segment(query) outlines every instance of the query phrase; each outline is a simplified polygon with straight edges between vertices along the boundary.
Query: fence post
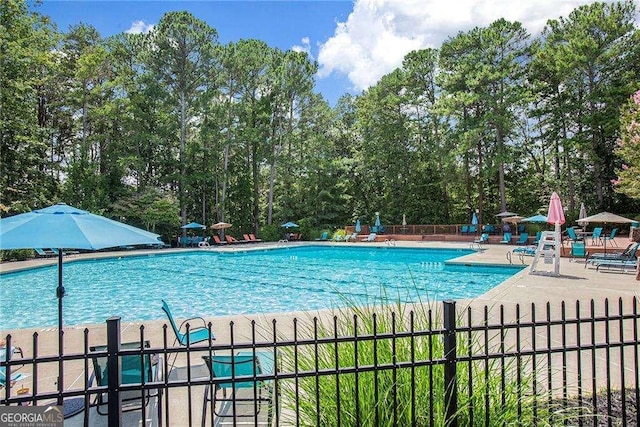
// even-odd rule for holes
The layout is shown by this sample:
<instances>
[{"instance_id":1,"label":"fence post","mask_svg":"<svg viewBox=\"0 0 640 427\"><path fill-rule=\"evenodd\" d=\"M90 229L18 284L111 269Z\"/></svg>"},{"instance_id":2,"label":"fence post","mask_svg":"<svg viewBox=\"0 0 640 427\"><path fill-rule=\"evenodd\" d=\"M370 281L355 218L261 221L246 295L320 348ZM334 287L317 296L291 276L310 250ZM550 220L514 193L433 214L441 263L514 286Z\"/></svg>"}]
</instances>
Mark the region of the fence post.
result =
<instances>
[{"instance_id":1,"label":"fence post","mask_svg":"<svg viewBox=\"0 0 640 427\"><path fill-rule=\"evenodd\" d=\"M444 308L444 355L445 359L444 372L445 393L446 419L445 425L449 427L457 427L457 390L456 367L457 354L456 349L456 325L455 300L443 300Z\"/></svg>"},{"instance_id":2,"label":"fence post","mask_svg":"<svg viewBox=\"0 0 640 427\"><path fill-rule=\"evenodd\" d=\"M122 405L120 391L120 370L119 356L121 340L120 331L120 316L115 316L107 319L107 369L108 373L107 377L108 391L108 425L111 427L118 427L122 426Z\"/></svg>"}]
</instances>

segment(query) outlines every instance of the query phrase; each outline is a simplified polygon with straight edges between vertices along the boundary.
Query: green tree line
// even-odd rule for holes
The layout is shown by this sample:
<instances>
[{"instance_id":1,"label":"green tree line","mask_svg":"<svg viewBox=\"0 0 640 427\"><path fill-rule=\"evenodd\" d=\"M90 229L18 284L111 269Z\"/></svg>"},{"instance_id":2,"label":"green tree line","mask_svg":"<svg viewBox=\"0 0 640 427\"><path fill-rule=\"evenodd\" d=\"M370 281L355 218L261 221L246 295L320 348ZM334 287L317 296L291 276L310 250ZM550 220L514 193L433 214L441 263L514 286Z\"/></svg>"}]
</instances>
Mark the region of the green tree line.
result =
<instances>
[{"instance_id":1,"label":"green tree line","mask_svg":"<svg viewBox=\"0 0 640 427\"><path fill-rule=\"evenodd\" d=\"M305 53L279 50L253 38L221 45L216 29L187 12L170 12L147 34L120 34L104 39L93 27L80 23L63 32L23 0L4 0L0 6L0 207L4 215L16 214L60 201L173 236L185 222L232 222L236 232L261 232L291 219L310 229L337 227L356 221L372 222L377 211L385 224L400 224L403 214L413 224L466 223L477 208L482 222L493 222L493 215L506 209L527 215L546 208L551 191L559 191L571 217L583 201L590 211L638 212L639 202L614 186L624 165L617 144L621 131L621 111L640 86L640 46L634 2L592 3L575 9L569 16L548 21L541 34L534 39L520 23L501 20L448 37L439 48L409 52L401 66L357 96L343 95L332 108L315 89L316 62Z\"/></svg>"}]
</instances>

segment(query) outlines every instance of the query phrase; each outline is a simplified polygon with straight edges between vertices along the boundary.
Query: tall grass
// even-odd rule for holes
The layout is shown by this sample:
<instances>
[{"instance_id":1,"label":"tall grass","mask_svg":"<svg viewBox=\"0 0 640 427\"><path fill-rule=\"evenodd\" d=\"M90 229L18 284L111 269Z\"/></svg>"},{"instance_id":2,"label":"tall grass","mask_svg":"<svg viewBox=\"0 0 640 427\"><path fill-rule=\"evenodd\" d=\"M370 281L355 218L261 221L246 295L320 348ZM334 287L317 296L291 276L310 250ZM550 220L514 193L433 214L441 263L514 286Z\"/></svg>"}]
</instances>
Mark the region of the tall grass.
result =
<instances>
[{"instance_id":1,"label":"tall grass","mask_svg":"<svg viewBox=\"0 0 640 427\"><path fill-rule=\"evenodd\" d=\"M443 360L444 354L442 335L434 332L415 336L416 331L436 331L442 329L442 317L439 309L431 310L428 304L405 305L396 303L377 306L361 306L353 304L344 309L335 310L331 319L313 319L298 328L297 339L311 338L315 343L289 347L283 350L281 368L283 372L318 373L280 382L284 421L304 425L336 426L447 425ZM569 413L560 414L551 404L538 405L532 392L533 368L523 369L527 365L523 357L517 365L515 359L491 359L457 364L458 418L459 425L495 425L547 425L569 417ZM471 353L479 354L485 344L484 335L458 341L458 356ZM335 342L325 342L326 337ZM395 338L390 335L402 335Z\"/></svg>"}]
</instances>

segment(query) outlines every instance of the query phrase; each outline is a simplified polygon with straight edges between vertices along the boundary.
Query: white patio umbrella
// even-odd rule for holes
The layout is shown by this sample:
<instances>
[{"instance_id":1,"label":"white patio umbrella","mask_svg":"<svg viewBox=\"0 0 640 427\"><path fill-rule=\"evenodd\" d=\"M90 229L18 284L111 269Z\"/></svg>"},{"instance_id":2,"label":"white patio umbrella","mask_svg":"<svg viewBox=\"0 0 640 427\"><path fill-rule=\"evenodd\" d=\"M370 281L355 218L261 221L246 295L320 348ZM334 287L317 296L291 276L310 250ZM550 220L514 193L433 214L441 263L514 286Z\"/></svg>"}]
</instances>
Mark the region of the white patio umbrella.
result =
<instances>
[{"instance_id":1,"label":"white patio umbrella","mask_svg":"<svg viewBox=\"0 0 640 427\"><path fill-rule=\"evenodd\" d=\"M588 226L588 221L584 221L584 217L585 219L587 216L586 208L585 207L584 203L581 203L581 207L580 208L578 224L582 226L582 227L586 227L587 224Z\"/></svg>"},{"instance_id":2,"label":"white patio umbrella","mask_svg":"<svg viewBox=\"0 0 640 427\"><path fill-rule=\"evenodd\" d=\"M580 219L578 222L595 223L602 223L606 227L607 224L615 224L632 223L636 221L628 218L604 211L597 214ZM606 239L604 239L604 252L606 255Z\"/></svg>"}]
</instances>

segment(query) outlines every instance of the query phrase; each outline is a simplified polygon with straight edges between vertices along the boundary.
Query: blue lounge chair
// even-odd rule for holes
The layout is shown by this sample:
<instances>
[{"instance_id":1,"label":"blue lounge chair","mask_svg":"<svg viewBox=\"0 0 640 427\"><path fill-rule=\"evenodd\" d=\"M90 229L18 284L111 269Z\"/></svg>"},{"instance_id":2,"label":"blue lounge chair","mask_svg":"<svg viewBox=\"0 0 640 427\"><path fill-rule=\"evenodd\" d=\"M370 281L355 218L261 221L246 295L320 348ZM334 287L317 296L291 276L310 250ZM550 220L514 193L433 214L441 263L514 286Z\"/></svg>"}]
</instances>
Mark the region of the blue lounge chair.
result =
<instances>
[{"instance_id":1,"label":"blue lounge chair","mask_svg":"<svg viewBox=\"0 0 640 427\"><path fill-rule=\"evenodd\" d=\"M529 246L521 246L512 250L513 253L520 254L528 256L535 256L536 250L536 246L532 245L527 245Z\"/></svg>"},{"instance_id":2,"label":"blue lounge chair","mask_svg":"<svg viewBox=\"0 0 640 427\"><path fill-rule=\"evenodd\" d=\"M158 357L149 353L143 353L140 342L121 343L120 349L125 350L131 350L136 349L141 350L139 354L133 354L120 356L121 384L145 384L159 380L159 366ZM122 405L122 412L137 410L148 404L150 397L155 396L160 397L160 392L156 389L146 388L143 395L139 390L121 391ZM90 351L97 354L92 356L94 372L91 381L95 379L97 386L104 387L108 386L108 379L106 345L90 347ZM108 415L108 405L106 393L96 393L96 409L99 415ZM150 343L146 340L144 347L149 349ZM159 401L158 408L162 406Z\"/></svg>"},{"instance_id":3,"label":"blue lounge chair","mask_svg":"<svg viewBox=\"0 0 640 427\"><path fill-rule=\"evenodd\" d=\"M595 253L588 257L585 263L585 268L587 264L597 265L597 263L602 262L609 260L618 261L637 261L637 254L640 247L640 243L632 243L627 246L623 252L607 253L606 254L600 253Z\"/></svg>"},{"instance_id":4,"label":"blue lounge chair","mask_svg":"<svg viewBox=\"0 0 640 427\"><path fill-rule=\"evenodd\" d=\"M512 239L512 234L509 232L505 233L504 232L503 238L500 242L500 243L505 244L510 244Z\"/></svg>"},{"instance_id":5,"label":"blue lounge chair","mask_svg":"<svg viewBox=\"0 0 640 427\"><path fill-rule=\"evenodd\" d=\"M324 241L328 240L328 232L324 231L321 236L320 238L317 238L314 240L319 241Z\"/></svg>"},{"instance_id":6,"label":"blue lounge chair","mask_svg":"<svg viewBox=\"0 0 640 427\"><path fill-rule=\"evenodd\" d=\"M619 270L624 273L627 270L631 270L635 271L637 267L637 260L615 260L611 259L609 260L605 260L595 261L593 265L596 265L596 270L598 271L603 267L608 269Z\"/></svg>"},{"instance_id":7,"label":"blue lounge chair","mask_svg":"<svg viewBox=\"0 0 640 427\"><path fill-rule=\"evenodd\" d=\"M468 227L470 228L469 229L468 233L471 234L475 234L477 231L477 227L476 225L472 225Z\"/></svg>"},{"instance_id":8,"label":"blue lounge chair","mask_svg":"<svg viewBox=\"0 0 640 427\"><path fill-rule=\"evenodd\" d=\"M520 234L518 239L515 243L515 244L520 245L527 245L529 236L528 233L523 233L521 234Z\"/></svg>"},{"instance_id":9,"label":"blue lounge chair","mask_svg":"<svg viewBox=\"0 0 640 427\"><path fill-rule=\"evenodd\" d=\"M467 234L469 231L469 226L467 225L463 225L461 228L461 234Z\"/></svg>"},{"instance_id":10,"label":"blue lounge chair","mask_svg":"<svg viewBox=\"0 0 640 427\"><path fill-rule=\"evenodd\" d=\"M474 240L474 243L482 244L484 243L488 243L488 233L482 233L479 239Z\"/></svg>"},{"instance_id":11,"label":"blue lounge chair","mask_svg":"<svg viewBox=\"0 0 640 427\"><path fill-rule=\"evenodd\" d=\"M573 241L571 247L571 259L572 261L576 259L585 259L585 263L586 265L586 260L588 257L588 253L586 250L585 242L583 241Z\"/></svg>"},{"instance_id":12,"label":"blue lounge chair","mask_svg":"<svg viewBox=\"0 0 640 427\"><path fill-rule=\"evenodd\" d=\"M613 228L609 236L605 236L601 239L603 239L605 243L608 242L610 242L617 247L618 247L617 243L615 240L615 236L617 232L618 229L617 228Z\"/></svg>"}]
</instances>

